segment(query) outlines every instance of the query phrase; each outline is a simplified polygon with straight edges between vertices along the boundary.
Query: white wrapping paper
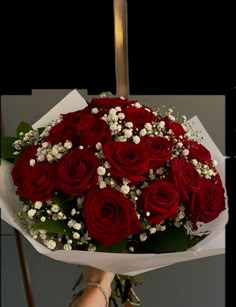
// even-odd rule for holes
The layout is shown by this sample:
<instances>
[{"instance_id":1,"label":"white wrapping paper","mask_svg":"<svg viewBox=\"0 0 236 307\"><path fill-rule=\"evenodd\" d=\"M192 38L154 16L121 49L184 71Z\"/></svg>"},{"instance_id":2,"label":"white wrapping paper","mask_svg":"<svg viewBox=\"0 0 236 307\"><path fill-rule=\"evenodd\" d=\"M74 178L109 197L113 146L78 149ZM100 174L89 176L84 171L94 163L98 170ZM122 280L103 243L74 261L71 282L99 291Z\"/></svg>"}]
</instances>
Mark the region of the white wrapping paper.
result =
<instances>
[{"instance_id":1,"label":"white wrapping paper","mask_svg":"<svg viewBox=\"0 0 236 307\"><path fill-rule=\"evenodd\" d=\"M0 198L1 218L10 225L20 231L24 237L28 240L37 251L42 254L56 260L68 263L90 265L98 268L116 273L131 275L135 275L179 262L194 260L199 258L221 254L225 253L225 226L228 220L228 208L226 199L226 209L213 221L204 225L204 230L210 230L212 233L199 243L190 249L184 252L157 254L125 254L77 251L74 250L70 251L58 250L60 251L52 251L32 238L16 218L16 214L21 206L18 197L15 193L16 189L12 181L11 174L12 164L1 159L0 172ZM81 95L75 89L33 125L33 128L36 128L45 126L54 119L61 114L75 111L79 109L83 109L87 104ZM220 174L223 184L225 183L225 159L204 128L197 116L193 116L189 121L195 130L200 131L204 138L202 144L210 150L213 159L218 161L217 169Z\"/></svg>"}]
</instances>

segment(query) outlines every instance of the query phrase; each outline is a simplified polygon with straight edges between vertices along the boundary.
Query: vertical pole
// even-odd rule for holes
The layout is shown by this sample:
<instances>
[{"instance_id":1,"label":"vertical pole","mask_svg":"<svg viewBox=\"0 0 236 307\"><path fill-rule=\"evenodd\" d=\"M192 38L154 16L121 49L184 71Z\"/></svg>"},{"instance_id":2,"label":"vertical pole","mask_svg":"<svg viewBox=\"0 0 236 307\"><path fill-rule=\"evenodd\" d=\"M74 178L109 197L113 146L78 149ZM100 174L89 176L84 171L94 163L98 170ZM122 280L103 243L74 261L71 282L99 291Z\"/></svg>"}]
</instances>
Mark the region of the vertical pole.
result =
<instances>
[{"instance_id":1,"label":"vertical pole","mask_svg":"<svg viewBox=\"0 0 236 307\"><path fill-rule=\"evenodd\" d=\"M115 55L116 81L117 95L122 97L128 98L129 91L128 84L128 59L127 36L127 5L126 0L114 0L114 19L115 41Z\"/></svg>"},{"instance_id":2,"label":"vertical pole","mask_svg":"<svg viewBox=\"0 0 236 307\"><path fill-rule=\"evenodd\" d=\"M30 275L28 266L24 251L21 235L18 230L15 229L14 228L17 247L21 270L24 287L27 304L28 307L35 307L32 288L30 279Z\"/></svg>"},{"instance_id":3,"label":"vertical pole","mask_svg":"<svg viewBox=\"0 0 236 307\"><path fill-rule=\"evenodd\" d=\"M122 97L128 98L129 91L128 80L128 59L127 36L127 5L126 0L114 0L114 18L115 40L115 51L116 79L117 95ZM131 304L129 302L125 302L125 307L131 307Z\"/></svg>"},{"instance_id":4,"label":"vertical pole","mask_svg":"<svg viewBox=\"0 0 236 307\"><path fill-rule=\"evenodd\" d=\"M21 236L18 230L14 229L15 236L17 249L19 261L20 263L21 271L24 287L27 304L28 307L35 307L32 288L30 279L30 275L26 256L25 256L23 244ZM1 135L4 135L4 123L2 116L1 117L1 125L0 129L1 131Z\"/></svg>"}]
</instances>

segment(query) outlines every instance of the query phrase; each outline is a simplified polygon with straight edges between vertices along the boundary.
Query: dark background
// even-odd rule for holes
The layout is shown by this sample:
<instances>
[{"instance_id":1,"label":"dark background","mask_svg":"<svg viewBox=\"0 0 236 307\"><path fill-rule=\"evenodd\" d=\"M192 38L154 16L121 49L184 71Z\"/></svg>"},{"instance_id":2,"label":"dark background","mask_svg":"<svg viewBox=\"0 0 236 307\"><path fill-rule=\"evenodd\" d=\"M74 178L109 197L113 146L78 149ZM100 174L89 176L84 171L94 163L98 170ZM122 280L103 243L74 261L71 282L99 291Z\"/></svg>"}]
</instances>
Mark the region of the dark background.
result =
<instances>
[{"instance_id":1,"label":"dark background","mask_svg":"<svg viewBox=\"0 0 236 307\"><path fill-rule=\"evenodd\" d=\"M232 218L233 208L233 185L236 166L235 160L236 152L236 130L234 110L236 98L236 49L234 41L236 27L234 22L233 9L229 4L225 6L215 4L208 7L195 2L193 6L177 3L176 8L172 3L165 7L154 1L127 1L128 7L128 42L129 64L129 82L130 94L134 95L183 94L223 94L226 98L226 155L230 157L226 162L226 182L229 199L230 214ZM1 95L20 94L30 94L32 89L88 89L88 94L98 94L104 91L116 92L114 37L113 1L87 1L81 1L76 6L71 4L66 7L58 3L52 7L48 5L37 4L33 7L25 7L16 4L3 8L2 13L6 19L2 21L1 34L1 78L0 91ZM230 237L233 232L231 218L227 226L226 255L230 270L232 267L232 245ZM209 116L215 116L213 110Z\"/></svg>"}]
</instances>

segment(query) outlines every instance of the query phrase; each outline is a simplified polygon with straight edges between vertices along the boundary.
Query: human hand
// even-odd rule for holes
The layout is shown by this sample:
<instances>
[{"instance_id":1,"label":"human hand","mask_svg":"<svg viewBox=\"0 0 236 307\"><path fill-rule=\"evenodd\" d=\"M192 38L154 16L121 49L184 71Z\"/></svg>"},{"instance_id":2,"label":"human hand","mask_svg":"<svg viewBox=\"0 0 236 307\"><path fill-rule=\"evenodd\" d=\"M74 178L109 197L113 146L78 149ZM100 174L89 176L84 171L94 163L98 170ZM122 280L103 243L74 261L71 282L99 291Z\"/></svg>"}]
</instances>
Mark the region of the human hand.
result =
<instances>
[{"instance_id":1,"label":"human hand","mask_svg":"<svg viewBox=\"0 0 236 307\"><path fill-rule=\"evenodd\" d=\"M97 283L101 285L106 291L109 296L111 293L111 284L114 278L115 274L116 273L101 270L97 268L85 265L81 265L81 271L83 275L85 284L90 283Z\"/></svg>"}]
</instances>

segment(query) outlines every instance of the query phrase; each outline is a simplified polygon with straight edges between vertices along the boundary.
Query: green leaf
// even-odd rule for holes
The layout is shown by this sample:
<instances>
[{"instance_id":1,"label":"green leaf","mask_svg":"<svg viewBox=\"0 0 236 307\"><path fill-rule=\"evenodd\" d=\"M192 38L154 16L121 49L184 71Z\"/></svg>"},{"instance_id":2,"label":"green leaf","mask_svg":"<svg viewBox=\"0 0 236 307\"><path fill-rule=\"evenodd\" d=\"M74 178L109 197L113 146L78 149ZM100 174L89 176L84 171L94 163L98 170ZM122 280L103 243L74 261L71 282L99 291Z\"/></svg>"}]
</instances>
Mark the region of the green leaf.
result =
<instances>
[{"instance_id":1,"label":"green leaf","mask_svg":"<svg viewBox=\"0 0 236 307\"><path fill-rule=\"evenodd\" d=\"M76 202L76 197L70 196L68 196L64 194L59 193L55 196L54 196L52 200L56 203L65 214L68 214L72 211L70 210L75 207L77 203Z\"/></svg>"},{"instance_id":2,"label":"green leaf","mask_svg":"<svg viewBox=\"0 0 236 307\"><path fill-rule=\"evenodd\" d=\"M130 241L129 246L134 246L134 253L165 253L178 252L185 251L199 242L204 238L204 236L198 237L200 236L194 236L188 235L186 230L183 226L179 228L172 226L166 228L166 230L157 232L155 234L149 235L147 241L141 242L138 238L134 241Z\"/></svg>"},{"instance_id":3,"label":"green leaf","mask_svg":"<svg viewBox=\"0 0 236 307\"><path fill-rule=\"evenodd\" d=\"M46 230L48 232L56 233L61 234L65 234L69 232L70 230L69 228L64 221L56 221L47 219L45 222L42 222L39 220L38 219L32 227L34 230L38 229L42 230Z\"/></svg>"},{"instance_id":4,"label":"green leaf","mask_svg":"<svg viewBox=\"0 0 236 307\"><path fill-rule=\"evenodd\" d=\"M45 127L41 127L37 129L38 131L39 136L45 129Z\"/></svg>"},{"instance_id":5,"label":"green leaf","mask_svg":"<svg viewBox=\"0 0 236 307\"><path fill-rule=\"evenodd\" d=\"M12 146L13 142L17 139L16 137L2 136L1 139L1 158L7 160L11 161L13 158L13 162L16 158L17 157L13 155L14 149Z\"/></svg>"},{"instance_id":6,"label":"green leaf","mask_svg":"<svg viewBox=\"0 0 236 307\"><path fill-rule=\"evenodd\" d=\"M194 246L208 236L208 234L204 234L200 236L188 236L188 248L190 248Z\"/></svg>"},{"instance_id":7,"label":"green leaf","mask_svg":"<svg viewBox=\"0 0 236 307\"><path fill-rule=\"evenodd\" d=\"M23 121L21 122L20 123L17 128L17 135L19 138L20 132L21 132L25 133L24 134L30 131L31 130L33 130L32 126L29 124Z\"/></svg>"},{"instance_id":8,"label":"green leaf","mask_svg":"<svg viewBox=\"0 0 236 307\"><path fill-rule=\"evenodd\" d=\"M103 246L98 242L94 240L93 239L92 245L93 243L96 247L96 251L99 252L116 253L123 253L127 246L127 238L125 238L120 241L108 247L105 247Z\"/></svg>"}]
</instances>

